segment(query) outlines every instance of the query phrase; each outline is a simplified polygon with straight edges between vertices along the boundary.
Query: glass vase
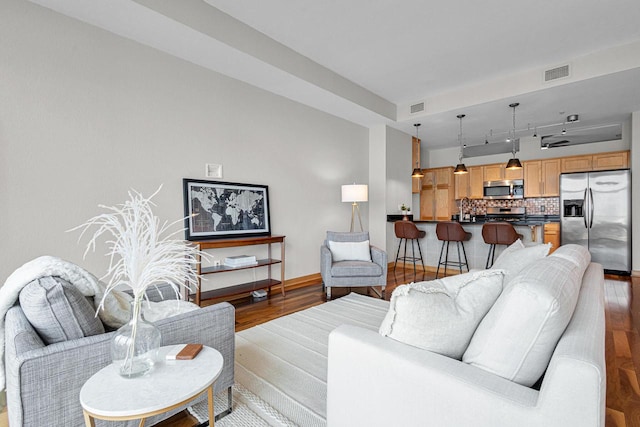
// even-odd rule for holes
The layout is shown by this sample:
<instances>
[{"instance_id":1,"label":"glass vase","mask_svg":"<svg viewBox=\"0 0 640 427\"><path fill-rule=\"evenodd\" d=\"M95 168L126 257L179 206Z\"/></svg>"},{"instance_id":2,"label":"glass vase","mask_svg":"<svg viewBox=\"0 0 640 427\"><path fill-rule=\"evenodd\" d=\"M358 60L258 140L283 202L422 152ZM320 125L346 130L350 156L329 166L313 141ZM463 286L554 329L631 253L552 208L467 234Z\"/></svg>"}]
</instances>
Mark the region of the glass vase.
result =
<instances>
[{"instance_id":1,"label":"glass vase","mask_svg":"<svg viewBox=\"0 0 640 427\"><path fill-rule=\"evenodd\" d=\"M161 343L161 332L153 323L145 321L141 311L142 299L138 300L131 301L131 320L116 331L111 344L111 353L113 362L117 365L121 376L128 378L134 378L144 375L152 370L157 359L158 353Z\"/></svg>"}]
</instances>

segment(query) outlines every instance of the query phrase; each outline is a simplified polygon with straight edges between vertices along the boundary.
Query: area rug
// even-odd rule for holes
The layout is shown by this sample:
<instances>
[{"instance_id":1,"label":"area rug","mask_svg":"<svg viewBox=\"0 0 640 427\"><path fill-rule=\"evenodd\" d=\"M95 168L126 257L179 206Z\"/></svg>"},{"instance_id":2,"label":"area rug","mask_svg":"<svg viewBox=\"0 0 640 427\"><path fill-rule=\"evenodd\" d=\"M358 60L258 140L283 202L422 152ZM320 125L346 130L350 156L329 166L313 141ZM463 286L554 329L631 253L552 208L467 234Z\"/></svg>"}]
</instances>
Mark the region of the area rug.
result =
<instances>
[{"instance_id":1,"label":"area rug","mask_svg":"<svg viewBox=\"0 0 640 427\"><path fill-rule=\"evenodd\" d=\"M232 412L214 423L219 427L258 427L279 426L291 427L296 426L263 401L240 385L237 384L233 386L233 399ZM189 413L201 423L208 421L208 402L204 400L188 408ZM227 393L225 390L214 397L214 405L216 415L223 411L227 408ZM266 419L261 418L252 408L262 414Z\"/></svg>"},{"instance_id":2,"label":"area rug","mask_svg":"<svg viewBox=\"0 0 640 427\"><path fill-rule=\"evenodd\" d=\"M270 408L291 424L281 424L258 406L251 406L252 410L273 425L298 425L308 427L326 427L326 413L328 337L331 331L343 324L356 325L376 332L388 310L388 301L352 293L344 297L264 323L236 334L235 371L235 381L252 396L256 396Z\"/></svg>"}]
</instances>

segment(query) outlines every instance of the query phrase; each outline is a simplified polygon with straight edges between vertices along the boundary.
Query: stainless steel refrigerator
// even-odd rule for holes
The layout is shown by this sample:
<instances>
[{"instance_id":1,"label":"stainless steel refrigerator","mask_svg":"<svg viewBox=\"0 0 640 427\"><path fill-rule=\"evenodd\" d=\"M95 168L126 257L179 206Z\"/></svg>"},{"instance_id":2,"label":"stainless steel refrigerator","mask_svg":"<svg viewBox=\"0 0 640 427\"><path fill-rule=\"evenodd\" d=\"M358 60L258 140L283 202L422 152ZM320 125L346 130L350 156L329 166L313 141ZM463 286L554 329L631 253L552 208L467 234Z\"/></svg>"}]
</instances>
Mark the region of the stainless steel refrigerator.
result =
<instances>
[{"instance_id":1,"label":"stainless steel refrigerator","mask_svg":"<svg viewBox=\"0 0 640 427\"><path fill-rule=\"evenodd\" d=\"M560 174L561 245L572 243L585 246L589 249L593 262L601 263L608 272L619 274L629 274L631 270L631 182L629 170L616 170L610 171Z\"/></svg>"}]
</instances>

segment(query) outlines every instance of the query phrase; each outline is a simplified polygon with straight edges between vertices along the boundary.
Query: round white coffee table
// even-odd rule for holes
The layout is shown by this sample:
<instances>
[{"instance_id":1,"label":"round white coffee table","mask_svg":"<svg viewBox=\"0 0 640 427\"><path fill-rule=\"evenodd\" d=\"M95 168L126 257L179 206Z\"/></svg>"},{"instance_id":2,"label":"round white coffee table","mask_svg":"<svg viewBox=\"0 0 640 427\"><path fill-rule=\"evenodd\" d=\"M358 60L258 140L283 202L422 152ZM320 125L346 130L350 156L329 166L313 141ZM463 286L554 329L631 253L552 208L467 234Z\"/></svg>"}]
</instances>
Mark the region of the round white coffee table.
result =
<instances>
[{"instance_id":1,"label":"round white coffee table","mask_svg":"<svg viewBox=\"0 0 640 427\"><path fill-rule=\"evenodd\" d=\"M112 420L116 421L138 419L142 427L148 417L169 411L197 398L206 391L208 395L209 425L213 427L214 421L213 386L223 367L223 356L216 350L205 346L193 360L165 361L166 354L176 346L160 347L158 360L153 371L142 377L130 379L119 376L117 365L111 364L93 375L82 387L80 393L80 401L83 408L86 427L95 427L94 419Z\"/></svg>"}]
</instances>

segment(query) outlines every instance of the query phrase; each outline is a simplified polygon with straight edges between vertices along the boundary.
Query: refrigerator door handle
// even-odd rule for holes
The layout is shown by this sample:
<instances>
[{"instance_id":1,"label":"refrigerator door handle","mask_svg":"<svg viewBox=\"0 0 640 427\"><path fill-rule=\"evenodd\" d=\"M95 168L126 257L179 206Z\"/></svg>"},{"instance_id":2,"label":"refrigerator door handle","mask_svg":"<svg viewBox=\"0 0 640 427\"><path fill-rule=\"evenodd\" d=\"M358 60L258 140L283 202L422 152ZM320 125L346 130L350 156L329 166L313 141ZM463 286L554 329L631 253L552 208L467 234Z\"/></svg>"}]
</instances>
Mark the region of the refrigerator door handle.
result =
<instances>
[{"instance_id":1,"label":"refrigerator door handle","mask_svg":"<svg viewBox=\"0 0 640 427\"><path fill-rule=\"evenodd\" d=\"M591 188L589 188L590 200L589 202L590 206L590 213L589 228L592 228L593 224L594 212L594 208L593 193Z\"/></svg>"},{"instance_id":2,"label":"refrigerator door handle","mask_svg":"<svg viewBox=\"0 0 640 427\"><path fill-rule=\"evenodd\" d=\"M585 228L588 228L586 211L586 205L585 208L583 211L583 219ZM585 188L584 193L583 200L586 204L587 200L587 189Z\"/></svg>"}]
</instances>

